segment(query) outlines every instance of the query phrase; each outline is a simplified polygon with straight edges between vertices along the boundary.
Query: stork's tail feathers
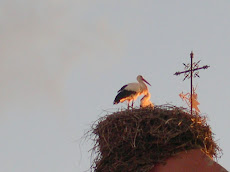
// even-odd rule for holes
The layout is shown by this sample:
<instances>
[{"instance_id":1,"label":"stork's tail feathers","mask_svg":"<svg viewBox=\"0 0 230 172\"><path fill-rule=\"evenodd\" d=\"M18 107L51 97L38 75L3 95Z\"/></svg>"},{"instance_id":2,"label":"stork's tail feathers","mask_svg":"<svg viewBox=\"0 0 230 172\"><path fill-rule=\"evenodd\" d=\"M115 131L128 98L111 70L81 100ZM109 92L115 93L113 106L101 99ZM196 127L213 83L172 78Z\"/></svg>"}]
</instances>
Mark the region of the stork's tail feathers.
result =
<instances>
[{"instance_id":1,"label":"stork's tail feathers","mask_svg":"<svg viewBox=\"0 0 230 172\"><path fill-rule=\"evenodd\" d=\"M121 102L119 100L119 102L115 100L113 102L114 106L115 105L119 103Z\"/></svg>"},{"instance_id":2,"label":"stork's tail feathers","mask_svg":"<svg viewBox=\"0 0 230 172\"><path fill-rule=\"evenodd\" d=\"M118 96L116 96L114 101L113 104L117 104L120 103L120 97Z\"/></svg>"}]
</instances>

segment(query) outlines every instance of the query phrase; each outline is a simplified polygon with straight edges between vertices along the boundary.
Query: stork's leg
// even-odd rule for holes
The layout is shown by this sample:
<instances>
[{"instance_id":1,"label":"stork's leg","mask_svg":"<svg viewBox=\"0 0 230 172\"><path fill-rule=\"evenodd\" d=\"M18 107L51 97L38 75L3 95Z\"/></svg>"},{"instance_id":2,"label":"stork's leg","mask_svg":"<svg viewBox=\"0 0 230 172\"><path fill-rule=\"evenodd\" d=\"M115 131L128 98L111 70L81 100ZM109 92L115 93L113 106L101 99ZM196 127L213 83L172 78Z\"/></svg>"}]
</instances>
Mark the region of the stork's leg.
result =
<instances>
[{"instance_id":1,"label":"stork's leg","mask_svg":"<svg viewBox=\"0 0 230 172\"><path fill-rule=\"evenodd\" d=\"M128 100L128 105L127 109L129 110L129 102Z\"/></svg>"},{"instance_id":2,"label":"stork's leg","mask_svg":"<svg viewBox=\"0 0 230 172\"><path fill-rule=\"evenodd\" d=\"M134 100L132 100L132 110L133 108Z\"/></svg>"}]
</instances>

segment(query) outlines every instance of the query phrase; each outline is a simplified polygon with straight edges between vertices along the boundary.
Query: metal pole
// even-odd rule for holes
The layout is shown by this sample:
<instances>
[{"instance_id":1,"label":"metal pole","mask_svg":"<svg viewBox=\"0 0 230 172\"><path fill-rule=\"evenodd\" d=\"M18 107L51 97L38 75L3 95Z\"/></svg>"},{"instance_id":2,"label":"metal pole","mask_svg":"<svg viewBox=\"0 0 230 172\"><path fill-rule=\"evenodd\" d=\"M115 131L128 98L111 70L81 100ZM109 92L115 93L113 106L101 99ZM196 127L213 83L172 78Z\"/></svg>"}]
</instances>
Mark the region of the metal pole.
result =
<instances>
[{"instance_id":1,"label":"metal pole","mask_svg":"<svg viewBox=\"0 0 230 172\"><path fill-rule=\"evenodd\" d=\"M190 95L191 103L191 116L192 114L192 108L193 104L192 103L193 92L192 88L193 90L192 86L193 86L192 80L193 76L193 52L190 53L191 63L191 77L190 75L191 79L191 90L189 91L191 91Z\"/></svg>"}]
</instances>

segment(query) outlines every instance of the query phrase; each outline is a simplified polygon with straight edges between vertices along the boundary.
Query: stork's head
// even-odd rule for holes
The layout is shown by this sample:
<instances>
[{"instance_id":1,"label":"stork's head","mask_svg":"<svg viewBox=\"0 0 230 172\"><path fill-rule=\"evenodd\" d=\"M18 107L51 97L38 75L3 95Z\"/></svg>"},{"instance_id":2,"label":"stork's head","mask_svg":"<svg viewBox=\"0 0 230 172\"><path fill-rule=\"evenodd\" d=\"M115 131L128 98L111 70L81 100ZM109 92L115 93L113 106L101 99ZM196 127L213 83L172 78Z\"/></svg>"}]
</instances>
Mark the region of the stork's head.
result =
<instances>
[{"instance_id":1,"label":"stork's head","mask_svg":"<svg viewBox=\"0 0 230 172\"><path fill-rule=\"evenodd\" d=\"M151 84L146 81L143 77L142 75L138 75L137 78L138 83L139 82L143 81L149 85L151 86Z\"/></svg>"}]
</instances>

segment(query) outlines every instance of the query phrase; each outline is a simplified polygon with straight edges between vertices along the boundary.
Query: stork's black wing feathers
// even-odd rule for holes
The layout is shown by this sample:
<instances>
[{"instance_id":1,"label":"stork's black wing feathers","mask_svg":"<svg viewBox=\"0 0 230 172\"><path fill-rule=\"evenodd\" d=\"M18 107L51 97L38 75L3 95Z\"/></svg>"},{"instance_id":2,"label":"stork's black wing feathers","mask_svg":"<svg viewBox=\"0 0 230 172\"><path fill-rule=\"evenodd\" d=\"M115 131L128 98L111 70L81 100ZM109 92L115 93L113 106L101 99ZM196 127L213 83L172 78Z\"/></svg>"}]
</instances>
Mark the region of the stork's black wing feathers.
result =
<instances>
[{"instance_id":1,"label":"stork's black wing feathers","mask_svg":"<svg viewBox=\"0 0 230 172\"><path fill-rule=\"evenodd\" d=\"M125 89L126 86L127 88L128 84L124 85L123 88L122 86L120 90L118 90L118 93Z\"/></svg>"},{"instance_id":2,"label":"stork's black wing feathers","mask_svg":"<svg viewBox=\"0 0 230 172\"><path fill-rule=\"evenodd\" d=\"M124 98L128 97L134 94L136 94L136 92L134 91L130 91L122 89L124 86L120 89L122 90L119 90L117 96L116 96L113 104L117 104L121 102L119 101Z\"/></svg>"}]
</instances>

